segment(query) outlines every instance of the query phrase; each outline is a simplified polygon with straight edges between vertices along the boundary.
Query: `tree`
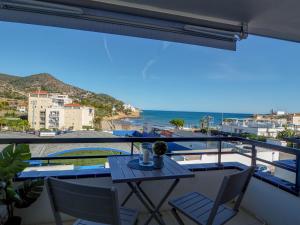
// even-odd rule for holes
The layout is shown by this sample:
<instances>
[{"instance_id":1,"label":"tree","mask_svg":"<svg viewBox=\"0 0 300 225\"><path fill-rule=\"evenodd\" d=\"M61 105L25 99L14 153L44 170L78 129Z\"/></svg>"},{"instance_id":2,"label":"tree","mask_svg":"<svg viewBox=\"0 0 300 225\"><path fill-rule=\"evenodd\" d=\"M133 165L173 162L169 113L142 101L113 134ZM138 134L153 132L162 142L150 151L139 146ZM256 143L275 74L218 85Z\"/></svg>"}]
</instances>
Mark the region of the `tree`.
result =
<instances>
[{"instance_id":1,"label":"tree","mask_svg":"<svg viewBox=\"0 0 300 225\"><path fill-rule=\"evenodd\" d=\"M204 129L209 130L210 125L213 120L213 117L208 115L209 116L205 116L201 118L200 123L200 128Z\"/></svg>"},{"instance_id":2,"label":"tree","mask_svg":"<svg viewBox=\"0 0 300 225\"><path fill-rule=\"evenodd\" d=\"M286 126L285 129L277 134L277 139L283 139L293 137L296 135L295 131L292 130L287 128Z\"/></svg>"},{"instance_id":3,"label":"tree","mask_svg":"<svg viewBox=\"0 0 300 225\"><path fill-rule=\"evenodd\" d=\"M99 116L97 116L95 117L93 123L94 121L94 126L96 130L102 130L102 122L103 118Z\"/></svg>"},{"instance_id":4,"label":"tree","mask_svg":"<svg viewBox=\"0 0 300 225\"><path fill-rule=\"evenodd\" d=\"M180 129L184 126L185 122L183 119L171 119L173 120L169 121L170 124L174 126L175 126L176 129Z\"/></svg>"}]
</instances>

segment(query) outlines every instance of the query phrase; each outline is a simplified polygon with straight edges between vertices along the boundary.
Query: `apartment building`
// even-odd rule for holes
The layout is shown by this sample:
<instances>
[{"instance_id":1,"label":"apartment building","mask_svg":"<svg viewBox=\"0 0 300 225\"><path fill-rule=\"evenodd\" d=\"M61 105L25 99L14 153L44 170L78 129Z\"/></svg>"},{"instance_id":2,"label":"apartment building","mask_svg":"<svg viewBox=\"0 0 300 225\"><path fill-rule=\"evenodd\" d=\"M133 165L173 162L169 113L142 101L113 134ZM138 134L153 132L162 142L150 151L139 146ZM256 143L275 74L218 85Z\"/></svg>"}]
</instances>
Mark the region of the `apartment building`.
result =
<instances>
[{"instance_id":1,"label":"apartment building","mask_svg":"<svg viewBox=\"0 0 300 225\"><path fill-rule=\"evenodd\" d=\"M294 114L290 114L288 115L288 119L289 123L293 124L294 125L299 126L300 124L300 113L292 113Z\"/></svg>"},{"instance_id":2,"label":"apartment building","mask_svg":"<svg viewBox=\"0 0 300 225\"><path fill-rule=\"evenodd\" d=\"M93 127L94 113L94 109L91 107L82 106L78 104L72 103L72 99L67 96L69 95L63 95L55 93L49 93L45 91L37 91L29 94L28 107L28 120L31 127L36 130L45 129L73 130L81 130L87 127Z\"/></svg>"},{"instance_id":3,"label":"apartment building","mask_svg":"<svg viewBox=\"0 0 300 225\"><path fill-rule=\"evenodd\" d=\"M72 130L81 130L85 128L86 127L93 127L94 113L94 109L91 107L87 107L79 105L80 104L70 103L72 104L68 104L64 105L64 114L65 112L64 124L65 128Z\"/></svg>"},{"instance_id":4,"label":"apartment building","mask_svg":"<svg viewBox=\"0 0 300 225\"><path fill-rule=\"evenodd\" d=\"M230 120L225 120L220 127L220 131L221 131L229 133L246 133L253 134L261 136L270 137L277 137L278 132L280 132L284 130L284 124L280 121L259 120L255 119L228 119Z\"/></svg>"}]
</instances>

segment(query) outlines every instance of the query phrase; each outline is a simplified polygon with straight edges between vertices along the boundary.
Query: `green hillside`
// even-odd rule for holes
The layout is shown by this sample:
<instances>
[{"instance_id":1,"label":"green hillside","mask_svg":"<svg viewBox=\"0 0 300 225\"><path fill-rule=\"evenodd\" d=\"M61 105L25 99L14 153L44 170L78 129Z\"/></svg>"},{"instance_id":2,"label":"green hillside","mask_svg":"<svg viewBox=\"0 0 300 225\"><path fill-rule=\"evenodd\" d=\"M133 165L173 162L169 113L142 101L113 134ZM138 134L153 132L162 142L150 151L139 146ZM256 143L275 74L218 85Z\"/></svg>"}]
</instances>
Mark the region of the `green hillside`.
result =
<instances>
[{"instance_id":1,"label":"green hillside","mask_svg":"<svg viewBox=\"0 0 300 225\"><path fill-rule=\"evenodd\" d=\"M5 74L0 74L0 98L5 98L11 100L13 99L26 101L28 94L32 91L39 90L43 90L47 91L51 93L58 93L67 94L77 102L83 105L92 106L96 107L96 116L99 117L107 116L111 115L113 106L115 107L117 112L123 112L123 102L109 95L100 93L100 94L85 90L65 83L57 79L53 75L45 73L36 74L24 77L17 76Z\"/></svg>"}]
</instances>

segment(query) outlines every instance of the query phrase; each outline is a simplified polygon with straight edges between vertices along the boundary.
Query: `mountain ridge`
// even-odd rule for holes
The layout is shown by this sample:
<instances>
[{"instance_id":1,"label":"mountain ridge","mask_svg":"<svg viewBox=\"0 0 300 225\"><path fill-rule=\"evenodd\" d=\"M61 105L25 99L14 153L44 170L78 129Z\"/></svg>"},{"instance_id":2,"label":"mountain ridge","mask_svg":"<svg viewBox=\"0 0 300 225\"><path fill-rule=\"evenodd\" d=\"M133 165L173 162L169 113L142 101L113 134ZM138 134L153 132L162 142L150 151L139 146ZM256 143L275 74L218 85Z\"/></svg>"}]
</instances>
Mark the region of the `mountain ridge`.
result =
<instances>
[{"instance_id":1,"label":"mountain ridge","mask_svg":"<svg viewBox=\"0 0 300 225\"><path fill-rule=\"evenodd\" d=\"M96 112L98 116L106 116L111 113L113 108L115 108L117 112L123 111L123 102L109 95L102 93L97 93L80 88L63 82L51 74L45 73L34 74L27 76L23 77L19 76L0 73L0 98L22 100L26 101L28 97L28 93L38 90L42 90L47 91L50 93L57 93L66 94L70 96L74 101L84 105L92 106L96 108Z\"/></svg>"}]
</instances>

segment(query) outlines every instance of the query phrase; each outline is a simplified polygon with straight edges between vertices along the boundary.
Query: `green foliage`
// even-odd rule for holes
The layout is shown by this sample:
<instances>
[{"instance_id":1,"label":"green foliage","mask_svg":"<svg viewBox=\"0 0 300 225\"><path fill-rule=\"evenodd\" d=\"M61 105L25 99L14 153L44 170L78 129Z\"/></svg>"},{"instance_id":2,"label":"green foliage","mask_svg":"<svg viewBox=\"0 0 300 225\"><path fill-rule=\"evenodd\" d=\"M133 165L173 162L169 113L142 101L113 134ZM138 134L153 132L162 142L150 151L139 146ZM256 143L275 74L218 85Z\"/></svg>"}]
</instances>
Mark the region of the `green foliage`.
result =
<instances>
[{"instance_id":1,"label":"green foliage","mask_svg":"<svg viewBox=\"0 0 300 225\"><path fill-rule=\"evenodd\" d=\"M102 130L102 119L104 118L97 116L94 118L94 126L95 130Z\"/></svg>"},{"instance_id":2,"label":"green foliage","mask_svg":"<svg viewBox=\"0 0 300 225\"><path fill-rule=\"evenodd\" d=\"M40 131L43 132L50 132L52 130L44 128L40 128Z\"/></svg>"},{"instance_id":3,"label":"green foliage","mask_svg":"<svg viewBox=\"0 0 300 225\"><path fill-rule=\"evenodd\" d=\"M285 129L277 134L277 139L283 139L292 137L296 136L296 132L292 130L287 128L286 126Z\"/></svg>"},{"instance_id":4,"label":"green foliage","mask_svg":"<svg viewBox=\"0 0 300 225\"><path fill-rule=\"evenodd\" d=\"M33 91L40 90L47 91L51 93L65 93L82 105L89 106L93 106L96 111L96 116L101 117L107 116L111 116L113 107L116 109L116 112L123 112L123 102L116 99L111 96L104 94L99 94L84 90L80 88L70 85L66 84L49 74L45 73L41 73L25 77L12 76L4 74L0 74L0 82L5 84L3 89L0 89L0 97L11 99L26 99L26 93ZM12 92L8 87L13 88L17 92Z\"/></svg>"},{"instance_id":5,"label":"green foliage","mask_svg":"<svg viewBox=\"0 0 300 225\"><path fill-rule=\"evenodd\" d=\"M243 133L239 135L242 137L247 138L253 140L259 141L266 142L266 137L257 135L255 134Z\"/></svg>"},{"instance_id":6,"label":"green foliage","mask_svg":"<svg viewBox=\"0 0 300 225\"><path fill-rule=\"evenodd\" d=\"M201 128L200 131L201 133L206 134L208 133L208 128Z\"/></svg>"},{"instance_id":7,"label":"green foliage","mask_svg":"<svg viewBox=\"0 0 300 225\"><path fill-rule=\"evenodd\" d=\"M22 184L20 188L19 186L16 190L19 196L19 200L15 202L15 207L18 208L26 208L28 207L37 200L43 190L44 182L44 180L42 179L39 179L35 180L28 180L24 181L23 186Z\"/></svg>"},{"instance_id":8,"label":"green foliage","mask_svg":"<svg viewBox=\"0 0 300 225\"><path fill-rule=\"evenodd\" d=\"M168 148L167 144L163 141L156 141L153 146L153 151L156 155L160 156L165 154L167 152Z\"/></svg>"},{"instance_id":9,"label":"green foliage","mask_svg":"<svg viewBox=\"0 0 300 225\"><path fill-rule=\"evenodd\" d=\"M0 110L9 110L10 109L9 105L7 101L1 101L0 104Z\"/></svg>"},{"instance_id":10,"label":"green foliage","mask_svg":"<svg viewBox=\"0 0 300 225\"><path fill-rule=\"evenodd\" d=\"M24 162L32 157L31 156L30 150L28 144L23 144L15 145L11 144L4 148L3 150L0 154L0 179L6 182L7 183L9 183L16 174L23 171L27 166L28 168L28 162Z\"/></svg>"},{"instance_id":11,"label":"green foliage","mask_svg":"<svg viewBox=\"0 0 300 225\"><path fill-rule=\"evenodd\" d=\"M123 106L123 102L115 99L113 97L103 94L92 94L90 95L85 97L80 100L79 103L82 105L95 107L95 116L98 117L102 118L106 116L112 116L113 112L113 108L115 108L116 112L123 112L124 110Z\"/></svg>"},{"instance_id":12,"label":"green foliage","mask_svg":"<svg viewBox=\"0 0 300 225\"><path fill-rule=\"evenodd\" d=\"M88 126L84 125L86 126L82 126L82 129L87 130L88 130L88 131L92 129L92 126Z\"/></svg>"},{"instance_id":13,"label":"green foliage","mask_svg":"<svg viewBox=\"0 0 300 225\"><path fill-rule=\"evenodd\" d=\"M176 118L178 119L173 119L170 121L169 122L170 124L176 127L176 129L179 129L183 127L185 123L186 122L182 119Z\"/></svg>"},{"instance_id":14,"label":"green foliage","mask_svg":"<svg viewBox=\"0 0 300 225\"><path fill-rule=\"evenodd\" d=\"M200 128L209 130L210 125L212 120L213 120L213 117L211 116L205 116L201 118L200 123Z\"/></svg>"},{"instance_id":15,"label":"green foliage","mask_svg":"<svg viewBox=\"0 0 300 225\"><path fill-rule=\"evenodd\" d=\"M14 206L23 207L27 207L37 199L40 194L42 190L42 181L34 182L36 181L28 181L14 188L13 179L16 175L24 170L29 164L27 161L31 158L31 155L29 145L23 144L15 145L11 144L4 148L0 155L0 181L1 185L0 189L1 195L1 201L6 204L9 211L9 215L13 217L13 210Z\"/></svg>"},{"instance_id":16,"label":"green foliage","mask_svg":"<svg viewBox=\"0 0 300 225\"><path fill-rule=\"evenodd\" d=\"M55 160L51 160L51 163L56 164L72 165L76 166L80 166L105 164L107 162L107 158L89 158L85 159L67 159L59 160L61 159ZM66 152L58 155L59 157L70 156L82 156L101 155L117 155L122 154L122 153L115 151L107 151L89 150L80 150L82 151Z\"/></svg>"},{"instance_id":17,"label":"green foliage","mask_svg":"<svg viewBox=\"0 0 300 225\"><path fill-rule=\"evenodd\" d=\"M23 120L18 118L0 118L0 132L3 126L6 126L10 129L8 130L17 131L24 131L29 129L29 124L27 120Z\"/></svg>"},{"instance_id":18,"label":"green foliage","mask_svg":"<svg viewBox=\"0 0 300 225\"><path fill-rule=\"evenodd\" d=\"M222 120L224 121L222 122L233 122L235 120L230 118L226 118Z\"/></svg>"},{"instance_id":19,"label":"green foliage","mask_svg":"<svg viewBox=\"0 0 300 225\"><path fill-rule=\"evenodd\" d=\"M22 95L17 92L9 91L4 91L0 92L0 97L10 99L25 100L26 98L26 96Z\"/></svg>"},{"instance_id":20,"label":"green foliage","mask_svg":"<svg viewBox=\"0 0 300 225\"><path fill-rule=\"evenodd\" d=\"M4 114L4 117L15 118L18 116L16 114L13 110L12 112L8 112Z\"/></svg>"}]
</instances>

